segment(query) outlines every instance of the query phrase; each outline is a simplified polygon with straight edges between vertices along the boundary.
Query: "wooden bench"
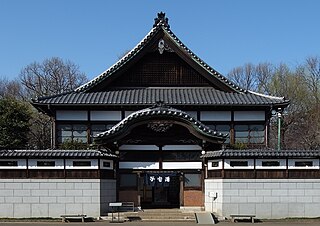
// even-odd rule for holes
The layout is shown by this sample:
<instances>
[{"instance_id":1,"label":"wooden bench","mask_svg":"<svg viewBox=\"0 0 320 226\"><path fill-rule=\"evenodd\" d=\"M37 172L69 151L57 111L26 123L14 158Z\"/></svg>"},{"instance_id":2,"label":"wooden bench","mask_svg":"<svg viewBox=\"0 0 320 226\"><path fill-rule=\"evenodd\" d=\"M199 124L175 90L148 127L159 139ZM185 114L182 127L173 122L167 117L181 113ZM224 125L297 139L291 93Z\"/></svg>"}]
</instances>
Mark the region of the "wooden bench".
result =
<instances>
[{"instance_id":1,"label":"wooden bench","mask_svg":"<svg viewBox=\"0 0 320 226\"><path fill-rule=\"evenodd\" d=\"M69 215L61 215L60 217L62 218L62 222L69 222L68 219L81 219L82 222L85 222L85 219L87 215L79 214L71 214Z\"/></svg>"},{"instance_id":2,"label":"wooden bench","mask_svg":"<svg viewBox=\"0 0 320 226\"><path fill-rule=\"evenodd\" d=\"M112 218L111 222L113 223L117 221L114 221L114 213L118 212L117 222L120 222L120 212L134 212L134 202L111 202L110 204L109 202L109 207L111 207L112 211Z\"/></svg>"},{"instance_id":3,"label":"wooden bench","mask_svg":"<svg viewBox=\"0 0 320 226\"><path fill-rule=\"evenodd\" d=\"M231 223L232 222L234 223L236 218L241 218L241 219L245 218L249 218L253 224L254 222L254 218L257 216L250 214L232 214L230 215L231 219Z\"/></svg>"}]
</instances>

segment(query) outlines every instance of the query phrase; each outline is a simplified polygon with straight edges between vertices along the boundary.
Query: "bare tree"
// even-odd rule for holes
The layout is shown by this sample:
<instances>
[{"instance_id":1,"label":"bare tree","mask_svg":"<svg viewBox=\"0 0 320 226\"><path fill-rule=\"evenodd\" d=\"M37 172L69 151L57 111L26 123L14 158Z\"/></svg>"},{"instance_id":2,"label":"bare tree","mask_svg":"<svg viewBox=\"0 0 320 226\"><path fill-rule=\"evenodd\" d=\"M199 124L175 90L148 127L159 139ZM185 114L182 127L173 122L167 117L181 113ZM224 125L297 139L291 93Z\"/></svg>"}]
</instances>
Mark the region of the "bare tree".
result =
<instances>
[{"instance_id":1,"label":"bare tree","mask_svg":"<svg viewBox=\"0 0 320 226\"><path fill-rule=\"evenodd\" d=\"M33 98L41 96L47 96L67 92L73 90L87 81L85 74L79 71L79 66L68 60L64 61L60 58L54 57L53 58L47 59L40 63L35 62L30 64L21 70L19 77L24 88L27 98ZM35 111L33 113L31 130L28 136L29 138L29 147L32 148L41 149L50 148L51 144L51 119L47 116L39 112Z\"/></svg>"},{"instance_id":2,"label":"bare tree","mask_svg":"<svg viewBox=\"0 0 320 226\"><path fill-rule=\"evenodd\" d=\"M245 89L250 90L256 91L257 89L256 71L254 65L250 63L248 63L243 66L232 69L230 73L228 73L227 77L231 79L231 80Z\"/></svg>"},{"instance_id":3,"label":"bare tree","mask_svg":"<svg viewBox=\"0 0 320 226\"><path fill-rule=\"evenodd\" d=\"M20 83L17 79L13 80L9 80L6 78L1 78L0 81L0 98L10 97L13 98L20 99L24 99L24 95L23 88Z\"/></svg>"},{"instance_id":4,"label":"bare tree","mask_svg":"<svg viewBox=\"0 0 320 226\"><path fill-rule=\"evenodd\" d=\"M40 63L35 62L30 64L21 70L19 77L23 86L25 87L28 96L32 98L39 96L44 96L53 95L70 91L74 89L87 81L85 74L79 71L79 68L80 67L68 60L64 61L60 58L56 57L52 57L54 58L47 59Z\"/></svg>"}]
</instances>

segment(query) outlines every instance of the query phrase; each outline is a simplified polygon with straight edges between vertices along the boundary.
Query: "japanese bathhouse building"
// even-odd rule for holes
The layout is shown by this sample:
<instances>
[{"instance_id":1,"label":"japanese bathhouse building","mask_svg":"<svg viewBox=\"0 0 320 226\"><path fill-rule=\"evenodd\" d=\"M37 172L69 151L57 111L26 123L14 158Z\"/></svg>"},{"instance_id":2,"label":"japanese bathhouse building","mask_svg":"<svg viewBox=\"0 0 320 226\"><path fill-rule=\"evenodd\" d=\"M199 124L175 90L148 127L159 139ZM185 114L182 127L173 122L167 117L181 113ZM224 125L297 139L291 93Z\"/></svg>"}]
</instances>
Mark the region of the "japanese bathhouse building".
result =
<instances>
[{"instance_id":1,"label":"japanese bathhouse building","mask_svg":"<svg viewBox=\"0 0 320 226\"><path fill-rule=\"evenodd\" d=\"M269 127L272 111L281 112L290 102L282 97L268 96L243 89L229 80L204 62L187 47L180 40L171 30L165 13L159 13L150 32L130 51L111 67L87 83L70 92L48 97L40 97L32 101L33 106L51 117L53 122L52 137L53 150L13 151L1 151L0 180L8 182L2 187L5 192L0 191L3 202L0 212L8 217L23 216L57 216L64 213L80 213L96 216L107 214L109 202L133 202L142 208L176 208L212 211L222 216L240 213L248 213L255 214L259 217L272 218L291 216L313 216L315 207L320 203L315 203L314 198L320 200L320 194L316 188L319 184L319 151L279 151L267 149L268 145ZM80 143L93 146L94 150L61 150L62 145L67 142ZM247 148L241 151L233 149L240 145Z\"/></svg>"}]
</instances>

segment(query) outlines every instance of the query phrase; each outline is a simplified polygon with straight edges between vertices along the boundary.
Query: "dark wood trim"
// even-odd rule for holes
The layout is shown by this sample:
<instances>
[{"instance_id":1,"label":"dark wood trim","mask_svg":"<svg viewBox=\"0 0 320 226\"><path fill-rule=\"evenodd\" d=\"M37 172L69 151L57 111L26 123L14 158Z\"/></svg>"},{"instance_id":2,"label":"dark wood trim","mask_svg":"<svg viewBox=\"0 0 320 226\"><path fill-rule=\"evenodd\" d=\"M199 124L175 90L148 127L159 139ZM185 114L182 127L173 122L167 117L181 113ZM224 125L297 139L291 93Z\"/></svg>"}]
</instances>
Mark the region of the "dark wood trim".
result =
<instances>
[{"instance_id":1,"label":"dark wood trim","mask_svg":"<svg viewBox=\"0 0 320 226\"><path fill-rule=\"evenodd\" d=\"M114 170L104 170L106 169L98 170L76 169L69 170L61 169L0 169L0 179L24 179L28 178L41 179L116 179L114 174Z\"/></svg>"},{"instance_id":2,"label":"dark wood trim","mask_svg":"<svg viewBox=\"0 0 320 226\"><path fill-rule=\"evenodd\" d=\"M238 170L230 169L226 170L222 169L220 170L208 170L208 179L220 178L227 179L320 179L320 170L318 169L289 169L291 170L285 169L258 169Z\"/></svg>"}]
</instances>

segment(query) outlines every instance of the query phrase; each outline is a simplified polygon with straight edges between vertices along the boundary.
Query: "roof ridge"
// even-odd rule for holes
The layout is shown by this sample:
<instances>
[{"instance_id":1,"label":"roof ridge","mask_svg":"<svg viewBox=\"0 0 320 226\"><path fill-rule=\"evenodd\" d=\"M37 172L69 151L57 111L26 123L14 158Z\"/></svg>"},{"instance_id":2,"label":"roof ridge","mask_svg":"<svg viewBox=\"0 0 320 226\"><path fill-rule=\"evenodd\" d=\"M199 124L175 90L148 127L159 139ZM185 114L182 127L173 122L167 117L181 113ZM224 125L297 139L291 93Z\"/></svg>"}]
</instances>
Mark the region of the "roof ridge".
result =
<instances>
[{"instance_id":1,"label":"roof ridge","mask_svg":"<svg viewBox=\"0 0 320 226\"><path fill-rule=\"evenodd\" d=\"M137 52L141 50L143 46L142 44L153 35L153 33L159 29L161 25L161 21L156 25L158 26L153 27L148 33L139 43L120 59L117 61L106 70L101 73L96 77L92 79L88 82L80 86L73 91L77 91L76 92L84 90L89 86L97 81L101 80L103 78L109 76L106 74L112 71L121 65L129 59L127 58L132 58Z\"/></svg>"},{"instance_id":2,"label":"roof ridge","mask_svg":"<svg viewBox=\"0 0 320 226\"><path fill-rule=\"evenodd\" d=\"M35 98L31 98L31 101L34 102L38 102L39 100L43 100L57 97L65 95L76 92L73 90L69 90L71 91L68 91L56 94L45 96L38 97L38 96Z\"/></svg>"},{"instance_id":3,"label":"roof ridge","mask_svg":"<svg viewBox=\"0 0 320 226\"><path fill-rule=\"evenodd\" d=\"M164 31L167 32L168 35L173 38L176 43L184 49L191 57L194 61L195 61L208 72L213 76L218 79L222 82L224 83L234 90L242 92L246 92L247 90L244 89L234 83L226 77L210 66L206 63L192 51L184 44L182 42L172 31L170 28L164 27L165 28Z\"/></svg>"},{"instance_id":4,"label":"roof ridge","mask_svg":"<svg viewBox=\"0 0 320 226\"><path fill-rule=\"evenodd\" d=\"M249 90L246 91L252 94L268 98L279 100L284 100L285 102L285 97L279 97L271 95L264 94Z\"/></svg>"}]
</instances>

